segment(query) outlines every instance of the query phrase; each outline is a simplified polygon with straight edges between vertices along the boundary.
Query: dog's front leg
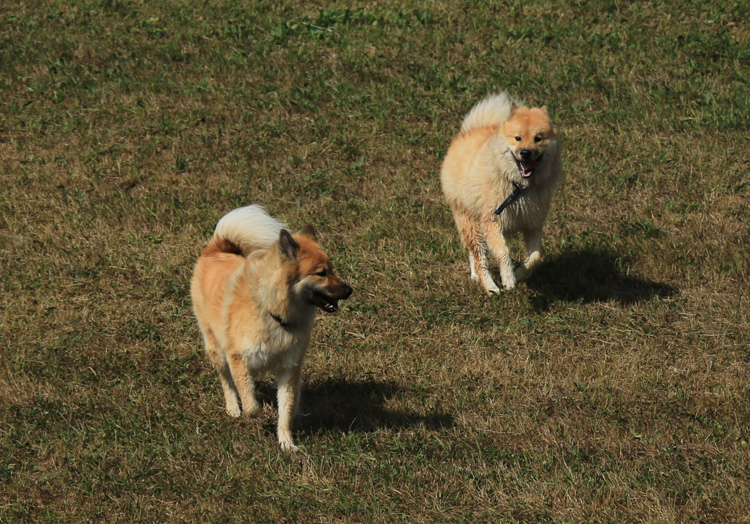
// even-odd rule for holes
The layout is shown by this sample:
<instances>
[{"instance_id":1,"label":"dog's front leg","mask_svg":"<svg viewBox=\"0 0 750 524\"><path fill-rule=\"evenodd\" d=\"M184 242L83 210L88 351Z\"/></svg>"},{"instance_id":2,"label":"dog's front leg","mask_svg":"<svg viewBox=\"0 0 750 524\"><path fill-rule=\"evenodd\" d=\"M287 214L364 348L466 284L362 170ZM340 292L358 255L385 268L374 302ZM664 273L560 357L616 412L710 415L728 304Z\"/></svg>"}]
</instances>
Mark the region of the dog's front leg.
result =
<instances>
[{"instance_id":1,"label":"dog's front leg","mask_svg":"<svg viewBox=\"0 0 750 524\"><path fill-rule=\"evenodd\" d=\"M261 408L255 397L255 384L249 372L247 365L240 352L228 352L229 356L228 360L232 378L239 394L242 405L242 411L245 416L256 416L261 412Z\"/></svg>"},{"instance_id":2,"label":"dog's front leg","mask_svg":"<svg viewBox=\"0 0 750 524\"><path fill-rule=\"evenodd\" d=\"M514 288L516 284L516 279L513 268L513 262L507 244L505 237L501 230L501 226L497 223L493 223L489 218L482 219L482 227L486 243L490 251L499 263L502 283L505 289L510 290Z\"/></svg>"},{"instance_id":3,"label":"dog's front leg","mask_svg":"<svg viewBox=\"0 0 750 524\"><path fill-rule=\"evenodd\" d=\"M542 228L534 230L524 231L523 234L528 254L528 258L524 264L516 269L515 274L517 281L521 281L529 278L535 269L541 264L542 258L542 252L541 248L542 240Z\"/></svg>"},{"instance_id":4,"label":"dog's front leg","mask_svg":"<svg viewBox=\"0 0 750 524\"><path fill-rule=\"evenodd\" d=\"M292 369L281 374L278 379L278 391L277 395L278 405L278 421L277 430L278 440L282 450L294 452L298 450L294 443L291 430L292 424L296 409L300 393L301 373L301 363Z\"/></svg>"}]
</instances>

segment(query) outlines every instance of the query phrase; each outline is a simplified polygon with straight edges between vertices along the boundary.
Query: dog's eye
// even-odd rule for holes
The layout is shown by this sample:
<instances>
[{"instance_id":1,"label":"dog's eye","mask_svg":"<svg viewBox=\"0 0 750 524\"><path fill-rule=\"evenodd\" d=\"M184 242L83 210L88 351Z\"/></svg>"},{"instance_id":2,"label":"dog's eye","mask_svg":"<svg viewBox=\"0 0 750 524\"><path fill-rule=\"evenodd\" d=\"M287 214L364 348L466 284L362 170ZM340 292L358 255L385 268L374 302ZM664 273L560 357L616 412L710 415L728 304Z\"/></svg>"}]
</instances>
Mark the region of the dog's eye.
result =
<instances>
[{"instance_id":1,"label":"dog's eye","mask_svg":"<svg viewBox=\"0 0 750 524\"><path fill-rule=\"evenodd\" d=\"M326 277L327 275L327 271L326 269L322 269L322 270L316 273L316 275L322 277Z\"/></svg>"},{"instance_id":2,"label":"dog's eye","mask_svg":"<svg viewBox=\"0 0 750 524\"><path fill-rule=\"evenodd\" d=\"M520 136L516 136L515 139L518 143L519 142L521 141L521 137Z\"/></svg>"},{"instance_id":3,"label":"dog's eye","mask_svg":"<svg viewBox=\"0 0 750 524\"><path fill-rule=\"evenodd\" d=\"M541 141L543 139L539 136L535 136L534 138L534 142L537 143Z\"/></svg>"}]
</instances>

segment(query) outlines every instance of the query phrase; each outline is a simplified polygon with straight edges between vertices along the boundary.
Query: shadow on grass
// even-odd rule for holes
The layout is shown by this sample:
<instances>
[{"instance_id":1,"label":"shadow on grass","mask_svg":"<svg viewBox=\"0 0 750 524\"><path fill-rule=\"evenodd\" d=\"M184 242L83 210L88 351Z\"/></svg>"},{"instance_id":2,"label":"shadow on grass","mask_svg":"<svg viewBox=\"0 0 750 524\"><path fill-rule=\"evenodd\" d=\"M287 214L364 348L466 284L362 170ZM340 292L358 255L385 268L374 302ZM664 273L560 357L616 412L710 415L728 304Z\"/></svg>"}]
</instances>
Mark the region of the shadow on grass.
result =
<instances>
[{"instance_id":1,"label":"shadow on grass","mask_svg":"<svg viewBox=\"0 0 750 524\"><path fill-rule=\"evenodd\" d=\"M453 427L454 419L452 415L441 413L423 415L415 413L388 409L384 406L388 401L401 393L405 389L394 383L375 381L360 381L352 382L334 379L329 379L308 384L303 388L301 410L295 421L296 432L314 433L320 430L338 430L344 432L370 432L380 429L400 429L418 426L434 429Z\"/></svg>"},{"instance_id":2,"label":"shadow on grass","mask_svg":"<svg viewBox=\"0 0 750 524\"><path fill-rule=\"evenodd\" d=\"M527 287L538 294L531 298L534 309L542 311L548 310L552 302L559 301L586 303L614 300L622 304L632 304L648 300L654 297L670 297L678 293L677 288L667 284L645 280L640 278L626 275L622 267L621 258L610 252L590 250L566 253L548 258L527 282Z\"/></svg>"}]
</instances>

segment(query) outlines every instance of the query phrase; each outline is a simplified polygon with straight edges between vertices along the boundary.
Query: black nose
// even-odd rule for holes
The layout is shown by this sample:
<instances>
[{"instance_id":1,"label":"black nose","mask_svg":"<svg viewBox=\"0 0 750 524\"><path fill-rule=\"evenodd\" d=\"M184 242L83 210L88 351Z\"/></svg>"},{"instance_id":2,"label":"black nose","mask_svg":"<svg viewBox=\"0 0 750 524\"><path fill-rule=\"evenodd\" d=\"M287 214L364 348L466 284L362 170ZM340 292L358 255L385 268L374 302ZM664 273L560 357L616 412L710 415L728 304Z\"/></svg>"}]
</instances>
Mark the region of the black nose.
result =
<instances>
[{"instance_id":1,"label":"black nose","mask_svg":"<svg viewBox=\"0 0 750 524\"><path fill-rule=\"evenodd\" d=\"M343 299L347 299L352 294L353 290L350 286L346 285L345 285L343 297Z\"/></svg>"},{"instance_id":2,"label":"black nose","mask_svg":"<svg viewBox=\"0 0 750 524\"><path fill-rule=\"evenodd\" d=\"M528 149L524 149L520 151L520 156L522 160L526 161L531 160L533 154L532 150Z\"/></svg>"}]
</instances>

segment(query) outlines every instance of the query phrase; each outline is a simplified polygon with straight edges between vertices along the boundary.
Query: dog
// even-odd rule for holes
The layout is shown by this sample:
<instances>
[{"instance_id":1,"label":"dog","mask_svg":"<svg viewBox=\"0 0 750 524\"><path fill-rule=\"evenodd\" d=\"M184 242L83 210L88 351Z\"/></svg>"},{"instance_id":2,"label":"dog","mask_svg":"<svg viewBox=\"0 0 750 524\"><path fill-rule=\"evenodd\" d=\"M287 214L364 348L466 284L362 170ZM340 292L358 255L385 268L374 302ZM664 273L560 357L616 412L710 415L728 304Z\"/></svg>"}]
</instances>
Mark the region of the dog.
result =
<instances>
[{"instance_id":1,"label":"dog","mask_svg":"<svg viewBox=\"0 0 750 524\"><path fill-rule=\"evenodd\" d=\"M463 244L468 251L471 278L480 283L487 294L499 294L499 289L489 272L487 257L488 250L499 262L502 284L506 290L513 289L518 281L528 278L541 262L542 229L556 189L562 178L560 137L557 129L551 122L546 106L532 108L524 107L504 93L489 97L476 104L464 118L459 134L452 141L441 166L441 183L444 196L451 210ZM515 270L508 246L509 237L521 232L528 252L527 260Z\"/></svg>"},{"instance_id":2,"label":"dog","mask_svg":"<svg viewBox=\"0 0 750 524\"><path fill-rule=\"evenodd\" d=\"M302 367L318 308L330 314L338 310L338 301L349 298L353 289L334 273L331 262L318 243L315 230L310 224L295 234L291 234L283 223L269 216L260 205L252 205L234 210L221 218L210 241L197 261L190 286L194 312L204 339L207 356L219 374L228 414L233 417L258 415L262 409L255 396L255 378L261 372L269 372L277 376L278 423L277 428L278 441L283 451L297 451L291 432L291 425L299 402Z\"/></svg>"}]
</instances>

